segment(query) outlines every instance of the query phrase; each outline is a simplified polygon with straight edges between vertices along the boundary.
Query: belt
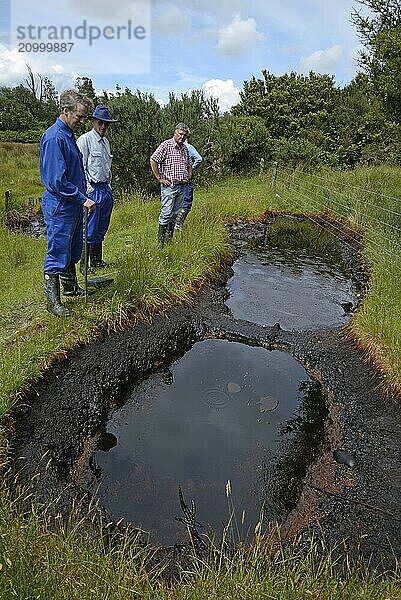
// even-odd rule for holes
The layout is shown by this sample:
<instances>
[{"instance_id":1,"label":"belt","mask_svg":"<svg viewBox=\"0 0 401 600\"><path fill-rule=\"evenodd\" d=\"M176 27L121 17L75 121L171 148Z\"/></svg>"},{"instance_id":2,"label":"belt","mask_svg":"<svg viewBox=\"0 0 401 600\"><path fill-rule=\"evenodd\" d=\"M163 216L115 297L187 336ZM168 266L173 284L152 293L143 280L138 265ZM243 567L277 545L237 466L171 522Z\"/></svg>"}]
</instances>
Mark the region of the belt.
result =
<instances>
[{"instance_id":1,"label":"belt","mask_svg":"<svg viewBox=\"0 0 401 600\"><path fill-rule=\"evenodd\" d=\"M106 181L102 182L98 182L90 181L90 183L89 181L90 185L99 185L108 184L108 182Z\"/></svg>"}]
</instances>

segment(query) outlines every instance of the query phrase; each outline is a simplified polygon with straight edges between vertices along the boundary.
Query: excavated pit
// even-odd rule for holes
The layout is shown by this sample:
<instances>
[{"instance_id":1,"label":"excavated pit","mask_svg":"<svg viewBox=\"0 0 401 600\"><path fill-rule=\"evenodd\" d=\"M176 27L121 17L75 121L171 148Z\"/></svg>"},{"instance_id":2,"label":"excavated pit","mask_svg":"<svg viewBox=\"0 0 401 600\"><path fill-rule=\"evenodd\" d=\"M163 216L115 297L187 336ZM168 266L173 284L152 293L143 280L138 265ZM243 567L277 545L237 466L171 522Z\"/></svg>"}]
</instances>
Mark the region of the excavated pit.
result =
<instances>
[{"instance_id":1,"label":"excavated pit","mask_svg":"<svg viewBox=\"0 0 401 600\"><path fill-rule=\"evenodd\" d=\"M198 343L210 340L223 340L271 352L285 352L303 366L310 379L320 383L327 413L322 423L324 436L305 465L302 481L286 513L280 515L283 535L290 536L297 532L307 537L311 532L329 548L345 540L350 556L362 555L376 565L392 566L401 553L400 525L401 503L401 464L399 450L401 439L401 410L398 400L380 395L378 375L367 363L348 337L344 326L298 331L294 328L287 331L278 325L267 326L234 317L227 306L227 281L234 273L228 268L221 278L195 298L193 305L172 308L167 317L157 316L151 324L141 324L127 331L105 336L95 344L77 349L32 387L28 398L15 410L16 434L14 439L13 464L22 482L29 482L35 474L36 487L46 501L57 499L58 510L67 510L73 498L91 498L99 452L96 447L109 448L108 457L118 448L118 434L113 438L108 429L110 418L128 398L137 384L167 368ZM363 293L366 277L357 252L352 248L347 232L342 233L342 253L352 274L355 297ZM237 223L229 229L238 255L246 242L264 237L271 223L267 222L254 224ZM347 451L355 463L352 468L335 460L332 453L340 449ZM117 520L119 515L110 514L110 520ZM175 546L171 551L174 556L178 551Z\"/></svg>"},{"instance_id":2,"label":"excavated pit","mask_svg":"<svg viewBox=\"0 0 401 600\"><path fill-rule=\"evenodd\" d=\"M181 516L178 490L181 486L184 497L195 501L200 534L220 540L231 517L237 540L248 540L261 517L264 523L284 519L296 505L299 498L302 479L316 454L323 439L326 410L319 383L309 377L304 368L287 353L224 340L207 339L197 343L182 357L134 385L125 404L111 415L106 431L115 441L115 447L105 452L103 447L94 457L94 487L98 486L101 503L116 517L121 517L149 532L151 542L167 546L187 542L187 531L175 517Z\"/></svg>"}]
</instances>

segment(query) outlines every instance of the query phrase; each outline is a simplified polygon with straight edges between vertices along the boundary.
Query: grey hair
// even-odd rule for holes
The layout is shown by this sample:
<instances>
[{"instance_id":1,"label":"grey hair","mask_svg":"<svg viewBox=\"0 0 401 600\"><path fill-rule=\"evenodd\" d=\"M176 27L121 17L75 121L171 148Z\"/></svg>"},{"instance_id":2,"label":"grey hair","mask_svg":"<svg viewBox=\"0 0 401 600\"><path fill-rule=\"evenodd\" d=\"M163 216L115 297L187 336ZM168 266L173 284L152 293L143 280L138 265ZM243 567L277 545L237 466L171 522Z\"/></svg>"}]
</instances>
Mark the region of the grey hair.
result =
<instances>
[{"instance_id":1,"label":"grey hair","mask_svg":"<svg viewBox=\"0 0 401 600\"><path fill-rule=\"evenodd\" d=\"M178 130L182 130L188 132L190 131L188 125L184 124L186 123L180 122L182 123L178 123L175 127L175 131Z\"/></svg>"},{"instance_id":2,"label":"grey hair","mask_svg":"<svg viewBox=\"0 0 401 600\"><path fill-rule=\"evenodd\" d=\"M88 111L89 112L94 106L92 99L80 93L75 90L67 90L60 94L59 107L61 114L64 109L71 111L76 109L78 104L83 104Z\"/></svg>"}]
</instances>

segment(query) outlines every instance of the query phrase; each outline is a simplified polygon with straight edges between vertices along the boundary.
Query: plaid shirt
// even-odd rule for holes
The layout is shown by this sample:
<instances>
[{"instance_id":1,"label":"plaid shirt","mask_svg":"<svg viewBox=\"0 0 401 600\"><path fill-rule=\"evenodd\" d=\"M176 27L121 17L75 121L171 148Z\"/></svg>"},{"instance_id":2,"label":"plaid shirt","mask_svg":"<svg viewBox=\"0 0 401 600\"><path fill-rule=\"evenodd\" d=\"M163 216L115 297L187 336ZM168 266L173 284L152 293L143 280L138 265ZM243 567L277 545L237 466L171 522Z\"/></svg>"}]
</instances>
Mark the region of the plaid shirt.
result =
<instances>
[{"instance_id":1,"label":"plaid shirt","mask_svg":"<svg viewBox=\"0 0 401 600\"><path fill-rule=\"evenodd\" d=\"M188 149L186 144L178 145L175 140L172 138L161 143L151 156L151 159L158 163L160 175L162 179L168 179L174 185L184 182L187 182L189 178L188 166L192 166L192 163Z\"/></svg>"}]
</instances>

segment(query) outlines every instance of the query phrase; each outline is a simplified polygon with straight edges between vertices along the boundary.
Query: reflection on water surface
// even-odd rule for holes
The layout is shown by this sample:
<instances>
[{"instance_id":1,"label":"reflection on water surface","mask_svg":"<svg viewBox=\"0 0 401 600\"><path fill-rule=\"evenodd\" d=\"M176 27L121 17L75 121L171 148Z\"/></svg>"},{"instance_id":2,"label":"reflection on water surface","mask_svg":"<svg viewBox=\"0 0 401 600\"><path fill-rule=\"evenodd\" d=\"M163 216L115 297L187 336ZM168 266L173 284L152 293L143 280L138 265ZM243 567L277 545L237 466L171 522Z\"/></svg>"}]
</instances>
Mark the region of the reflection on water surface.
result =
<instances>
[{"instance_id":1,"label":"reflection on water surface","mask_svg":"<svg viewBox=\"0 0 401 600\"><path fill-rule=\"evenodd\" d=\"M114 412L106 430L117 438L117 446L96 454L97 472L101 472L100 499L116 518L122 517L150 532L153 542L165 545L188 541L183 525L174 519L180 515L178 487L182 487L186 502L194 498L197 508L197 519L203 526L199 533L206 533L210 527L220 536L222 524L228 521L227 498L225 492L227 480L231 481L232 499L240 521L242 510L246 514L240 531L244 537L248 529L253 532L263 501L269 516L277 516L292 508L300 477L322 436L322 404L319 385L311 379L301 365L288 354L221 340L210 339L195 344L184 356L135 386L126 404Z\"/></svg>"},{"instance_id":2,"label":"reflection on water surface","mask_svg":"<svg viewBox=\"0 0 401 600\"><path fill-rule=\"evenodd\" d=\"M242 255L233 265L234 276L228 281L227 286L230 292L230 297L226 303L235 318L247 320L258 324L271 326L278 322L283 329L301 331L341 326L347 322L349 315L345 313L342 304L351 303L352 307L357 303L351 280L340 257L326 252L319 255L303 248L290 249L265 245L263 238L243 247Z\"/></svg>"}]
</instances>

